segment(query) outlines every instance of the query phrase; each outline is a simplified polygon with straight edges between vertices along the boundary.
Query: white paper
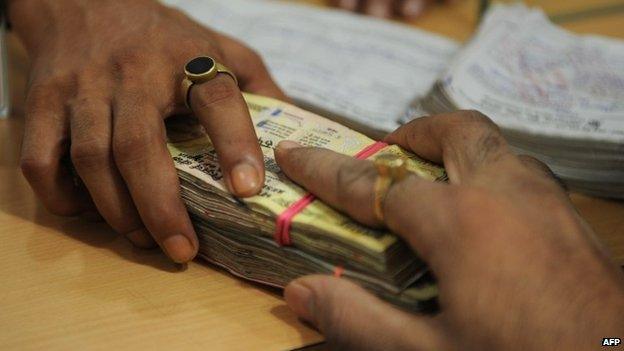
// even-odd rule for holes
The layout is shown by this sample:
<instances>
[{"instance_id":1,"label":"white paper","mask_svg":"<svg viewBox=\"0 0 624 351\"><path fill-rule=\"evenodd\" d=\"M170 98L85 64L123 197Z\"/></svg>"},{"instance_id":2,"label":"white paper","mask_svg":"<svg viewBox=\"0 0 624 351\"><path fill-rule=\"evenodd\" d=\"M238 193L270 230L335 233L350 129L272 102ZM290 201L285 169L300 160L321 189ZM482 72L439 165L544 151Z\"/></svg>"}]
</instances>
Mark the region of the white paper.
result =
<instances>
[{"instance_id":1,"label":"white paper","mask_svg":"<svg viewBox=\"0 0 624 351\"><path fill-rule=\"evenodd\" d=\"M390 131L399 126L398 120L415 97L425 95L447 66L458 47L456 43L446 38L402 25L340 11L279 2L254 0L170 0L165 1L186 12L199 22L237 38L254 48L261 54L275 79L288 95L295 99L378 130Z\"/></svg>"},{"instance_id":2,"label":"white paper","mask_svg":"<svg viewBox=\"0 0 624 351\"><path fill-rule=\"evenodd\" d=\"M582 140L620 144L624 143L624 42L596 36L582 36L573 34L552 25L541 11L529 9L521 5L511 6L499 6L490 11L479 31L468 46L456 57L442 80L443 87L457 107L477 109L483 112L504 128L561 139Z\"/></svg>"}]
</instances>

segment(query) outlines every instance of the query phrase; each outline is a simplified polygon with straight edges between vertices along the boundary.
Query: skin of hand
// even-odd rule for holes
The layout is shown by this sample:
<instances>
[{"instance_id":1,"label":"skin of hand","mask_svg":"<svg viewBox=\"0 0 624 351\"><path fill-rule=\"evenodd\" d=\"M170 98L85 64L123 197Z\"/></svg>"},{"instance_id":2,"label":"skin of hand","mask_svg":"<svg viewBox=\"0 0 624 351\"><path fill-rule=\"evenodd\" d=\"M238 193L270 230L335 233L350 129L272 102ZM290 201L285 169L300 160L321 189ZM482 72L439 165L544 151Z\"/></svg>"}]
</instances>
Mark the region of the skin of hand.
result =
<instances>
[{"instance_id":1,"label":"skin of hand","mask_svg":"<svg viewBox=\"0 0 624 351\"><path fill-rule=\"evenodd\" d=\"M350 11L359 12L370 15L383 18L401 17L407 19L413 19L419 17L425 10L427 6L434 2L433 0L331 0L332 5Z\"/></svg>"},{"instance_id":2,"label":"skin of hand","mask_svg":"<svg viewBox=\"0 0 624 351\"><path fill-rule=\"evenodd\" d=\"M193 111L214 142L227 186L237 197L257 194L264 182L264 166L261 152L241 90L286 99L269 75L259 56L239 42L201 26L180 12L152 0L9 0L9 16L15 31L26 47L32 62L26 100L25 127L21 159L23 173L39 198L50 211L58 215L99 214L118 232L124 234L139 247L160 246L174 262L186 262L194 257L198 248L197 238L180 195L177 175L165 143L164 119L173 114L187 112L180 87L186 62L197 56L210 56L229 67L239 78L239 87L227 74L220 74L214 79L192 87L190 97ZM76 186L66 164L69 157L84 187Z\"/></svg>"},{"instance_id":3,"label":"skin of hand","mask_svg":"<svg viewBox=\"0 0 624 351\"><path fill-rule=\"evenodd\" d=\"M477 112L462 111L443 115L420 118L390 134L386 139L430 160L444 165L450 179L448 183L433 183L411 176L391 186L384 202L385 225L409 244L429 265L439 284L440 313L433 316L410 314L383 302L349 281L327 276L307 276L291 282L285 289L285 299L294 312L324 333L333 348L343 350L597 350L603 337L622 336L624 329L624 281L622 271L609 258L598 243L592 230L576 211L548 168L535 159L513 155L497 127L488 119ZM286 175L332 206L364 224L375 227L383 227L373 214L373 193L376 171L371 161L358 160L323 149L302 147L294 142L285 141L279 144L275 152L279 164Z\"/></svg>"}]
</instances>

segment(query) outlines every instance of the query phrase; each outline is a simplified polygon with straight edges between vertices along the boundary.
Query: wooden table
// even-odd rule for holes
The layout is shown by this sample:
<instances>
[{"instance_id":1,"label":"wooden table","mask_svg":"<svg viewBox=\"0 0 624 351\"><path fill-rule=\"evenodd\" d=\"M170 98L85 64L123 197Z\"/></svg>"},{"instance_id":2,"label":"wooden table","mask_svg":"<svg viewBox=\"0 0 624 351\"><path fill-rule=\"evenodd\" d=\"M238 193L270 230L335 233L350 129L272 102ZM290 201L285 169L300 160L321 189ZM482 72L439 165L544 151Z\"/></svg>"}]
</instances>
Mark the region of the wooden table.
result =
<instances>
[{"instance_id":1,"label":"wooden table","mask_svg":"<svg viewBox=\"0 0 624 351\"><path fill-rule=\"evenodd\" d=\"M113 233L106 225L90 223L78 218L59 218L46 213L31 191L18 169L18 154L23 124L21 99L28 68L28 60L16 39L10 34L10 70L14 109L11 118L0 121L0 292L0 349L38 349L55 350L80 349L221 350L279 350L290 349L319 342L323 339L318 333L299 322L283 302L279 291L262 287L239 280L220 270L200 262L192 262L184 270L172 264L159 252L136 250L123 238ZM572 200L611 250L620 263L624 263L624 204L572 194ZM414 25L462 40L467 39L475 26L476 1L465 0L434 8ZM585 16L562 24L572 30L624 37L624 16L620 13L615 15ZM551 15L574 14L589 7L584 0L562 1L539 1ZM592 1L592 6L623 5L623 1Z\"/></svg>"}]
</instances>

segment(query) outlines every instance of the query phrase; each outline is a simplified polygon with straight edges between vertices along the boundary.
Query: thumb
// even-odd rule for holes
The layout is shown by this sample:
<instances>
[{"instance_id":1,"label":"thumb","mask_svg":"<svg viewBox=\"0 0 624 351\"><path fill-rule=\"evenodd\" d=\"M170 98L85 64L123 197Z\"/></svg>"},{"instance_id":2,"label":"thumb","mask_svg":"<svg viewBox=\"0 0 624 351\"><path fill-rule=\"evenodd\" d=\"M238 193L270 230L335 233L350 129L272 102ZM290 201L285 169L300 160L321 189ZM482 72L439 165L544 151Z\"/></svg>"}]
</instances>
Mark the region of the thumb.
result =
<instances>
[{"instance_id":1,"label":"thumb","mask_svg":"<svg viewBox=\"0 0 624 351\"><path fill-rule=\"evenodd\" d=\"M357 285L348 281L328 276L315 275L301 278L289 283L284 292L286 302L299 317L311 323L323 333L332 349L379 350L436 350L441 348L441 339L430 318L418 316L399 310L389 304L378 299Z\"/></svg>"}]
</instances>

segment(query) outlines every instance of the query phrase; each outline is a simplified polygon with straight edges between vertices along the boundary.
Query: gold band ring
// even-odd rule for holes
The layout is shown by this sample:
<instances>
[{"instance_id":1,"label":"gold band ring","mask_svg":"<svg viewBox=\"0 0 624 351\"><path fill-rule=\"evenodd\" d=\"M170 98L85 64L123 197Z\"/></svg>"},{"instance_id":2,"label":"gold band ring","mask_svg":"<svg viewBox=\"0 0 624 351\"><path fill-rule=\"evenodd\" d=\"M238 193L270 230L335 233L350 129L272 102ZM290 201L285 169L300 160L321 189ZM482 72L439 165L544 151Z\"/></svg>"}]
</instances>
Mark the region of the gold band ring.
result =
<instances>
[{"instance_id":1,"label":"gold band ring","mask_svg":"<svg viewBox=\"0 0 624 351\"><path fill-rule=\"evenodd\" d=\"M374 188L374 212L375 216L380 222L384 222L384 213L383 209L385 200L391 186L405 178L407 175L407 160L403 157L390 154L384 154L379 156L373 161L378 174Z\"/></svg>"},{"instance_id":2,"label":"gold band ring","mask_svg":"<svg viewBox=\"0 0 624 351\"><path fill-rule=\"evenodd\" d=\"M189 61L184 68L185 77L182 82L182 95L186 105L189 109L191 108L189 99L191 87L195 84L197 84L205 82L215 78L220 72L229 75L234 81L238 85L237 77L224 65L220 63L208 56L199 56Z\"/></svg>"}]
</instances>

